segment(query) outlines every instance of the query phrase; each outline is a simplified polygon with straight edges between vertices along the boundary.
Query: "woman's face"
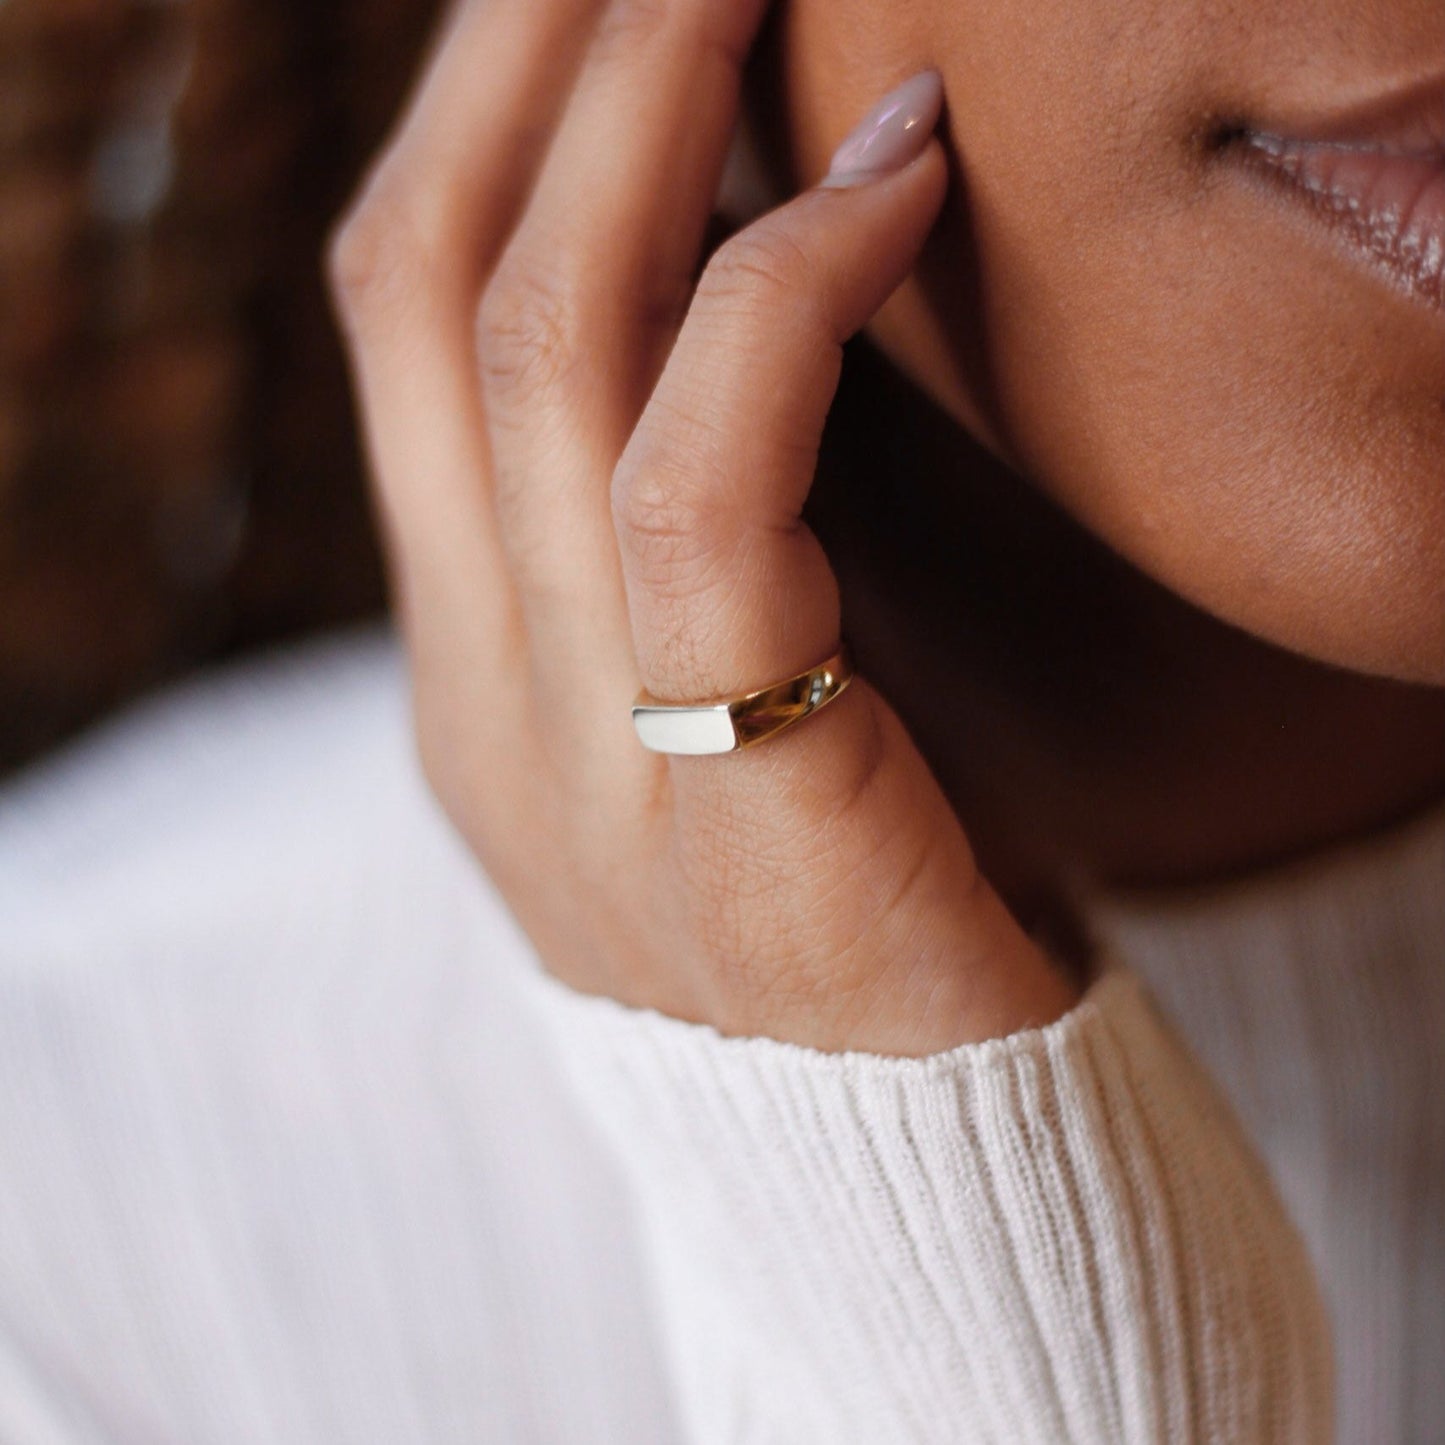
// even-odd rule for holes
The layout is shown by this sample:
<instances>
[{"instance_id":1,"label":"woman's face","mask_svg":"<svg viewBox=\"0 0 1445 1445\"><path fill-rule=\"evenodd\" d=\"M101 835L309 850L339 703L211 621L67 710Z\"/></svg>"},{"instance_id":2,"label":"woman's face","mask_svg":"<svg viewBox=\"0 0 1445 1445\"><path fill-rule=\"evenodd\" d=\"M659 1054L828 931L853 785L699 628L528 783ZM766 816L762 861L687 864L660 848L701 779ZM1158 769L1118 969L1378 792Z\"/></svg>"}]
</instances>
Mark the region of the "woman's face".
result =
<instances>
[{"instance_id":1,"label":"woman's face","mask_svg":"<svg viewBox=\"0 0 1445 1445\"><path fill-rule=\"evenodd\" d=\"M959 178L919 271L871 328L880 345L951 413L1135 564L1208 611L1283 645L1360 670L1445 684L1445 307L1440 272L1445 239L1445 33L1436 0L840 0L788 0L774 34L780 103L798 177L815 177L859 113L900 77L933 65L946 80L948 140ZM1291 141L1273 162L1245 132Z\"/></svg>"}]
</instances>

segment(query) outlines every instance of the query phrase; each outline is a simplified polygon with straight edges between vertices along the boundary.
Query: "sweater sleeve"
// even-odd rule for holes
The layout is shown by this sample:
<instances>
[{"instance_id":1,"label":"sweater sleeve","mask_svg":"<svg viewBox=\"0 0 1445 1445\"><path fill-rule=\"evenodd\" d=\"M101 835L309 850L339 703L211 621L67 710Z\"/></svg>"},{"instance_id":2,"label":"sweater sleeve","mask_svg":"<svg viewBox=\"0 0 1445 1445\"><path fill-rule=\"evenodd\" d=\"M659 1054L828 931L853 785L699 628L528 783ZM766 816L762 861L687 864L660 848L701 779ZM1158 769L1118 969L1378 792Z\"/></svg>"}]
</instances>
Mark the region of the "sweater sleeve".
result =
<instances>
[{"instance_id":1,"label":"sweater sleeve","mask_svg":"<svg viewBox=\"0 0 1445 1445\"><path fill-rule=\"evenodd\" d=\"M920 1059L825 1053L765 1039L741 1039L536 980L539 1009L573 1090L616 1156L636 1198L655 1303L688 1440L700 1445L914 1442L1150 1442L1258 1445L1331 1439L1331 1366L1327 1320L1305 1251L1264 1170L1221 1097L1132 974L1116 968L1095 982L1078 1006L1050 1026Z\"/></svg>"}]
</instances>

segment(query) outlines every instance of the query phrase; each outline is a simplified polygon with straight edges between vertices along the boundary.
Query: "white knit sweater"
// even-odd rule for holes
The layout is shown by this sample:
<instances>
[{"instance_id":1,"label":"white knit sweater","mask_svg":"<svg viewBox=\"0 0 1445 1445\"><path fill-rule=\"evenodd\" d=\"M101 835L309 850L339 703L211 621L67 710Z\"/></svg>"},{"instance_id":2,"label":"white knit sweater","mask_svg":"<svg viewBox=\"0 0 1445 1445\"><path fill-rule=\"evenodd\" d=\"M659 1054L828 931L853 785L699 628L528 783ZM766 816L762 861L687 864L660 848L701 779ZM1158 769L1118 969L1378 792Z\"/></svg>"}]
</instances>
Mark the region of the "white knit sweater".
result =
<instances>
[{"instance_id":1,"label":"white knit sweater","mask_svg":"<svg viewBox=\"0 0 1445 1445\"><path fill-rule=\"evenodd\" d=\"M412 764L402 672L387 638L364 634L216 677L145 707L0 793L0 1445L429 1445L433 1442L1223 1442L1435 1442L1445 1417L1445 810L1370 844L1222 891L1097 901L1093 915L1117 963L1076 1010L1049 1028L920 1060L885 1060L740 1039L570 992L541 975L525 939L441 820Z\"/></svg>"}]
</instances>

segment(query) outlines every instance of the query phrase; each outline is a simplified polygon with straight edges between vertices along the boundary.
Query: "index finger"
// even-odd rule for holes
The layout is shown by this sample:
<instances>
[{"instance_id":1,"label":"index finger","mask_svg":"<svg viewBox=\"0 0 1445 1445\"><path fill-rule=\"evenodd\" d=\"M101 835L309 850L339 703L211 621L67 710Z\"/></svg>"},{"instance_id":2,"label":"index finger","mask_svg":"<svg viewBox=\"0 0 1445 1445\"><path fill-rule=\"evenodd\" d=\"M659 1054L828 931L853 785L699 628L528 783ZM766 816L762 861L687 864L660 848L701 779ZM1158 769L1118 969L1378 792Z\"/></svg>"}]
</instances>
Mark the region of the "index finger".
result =
<instances>
[{"instance_id":1,"label":"index finger","mask_svg":"<svg viewBox=\"0 0 1445 1445\"><path fill-rule=\"evenodd\" d=\"M843 341L863 325L907 275L940 208L947 183L942 147L929 139L911 165L846 188L815 188L732 237L712 258L673 351L613 479L613 509L642 684L658 700L699 700L750 691L807 669L836 651L840 621L837 586L821 547L799 518L812 481L826 415L839 379ZM938 78L929 71L896 92L910 106L915 143L930 133L942 107Z\"/></svg>"}]
</instances>

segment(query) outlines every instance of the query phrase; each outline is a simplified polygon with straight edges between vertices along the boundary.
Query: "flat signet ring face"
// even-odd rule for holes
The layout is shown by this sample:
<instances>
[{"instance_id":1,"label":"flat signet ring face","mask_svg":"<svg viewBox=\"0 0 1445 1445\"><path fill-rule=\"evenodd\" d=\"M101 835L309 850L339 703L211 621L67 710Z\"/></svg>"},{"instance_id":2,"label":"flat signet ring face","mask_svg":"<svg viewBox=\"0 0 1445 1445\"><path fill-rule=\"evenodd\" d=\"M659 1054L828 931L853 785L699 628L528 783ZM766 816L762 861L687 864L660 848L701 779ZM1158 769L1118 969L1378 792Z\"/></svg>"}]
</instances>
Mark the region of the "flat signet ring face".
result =
<instances>
[{"instance_id":1,"label":"flat signet ring face","mask_svg":"<svg viewBox=\"0 0 1445 1445\"><path fill-rule=\"evenodd\" d=\"M756 745L820 709L844 690L854 674L845 646L824 662L785 680L740 696L697 703L665 703L643 691L631 707L634 727L643 746L660 753L694 755L729 753Z\"/></svg>"}]
</instances>

